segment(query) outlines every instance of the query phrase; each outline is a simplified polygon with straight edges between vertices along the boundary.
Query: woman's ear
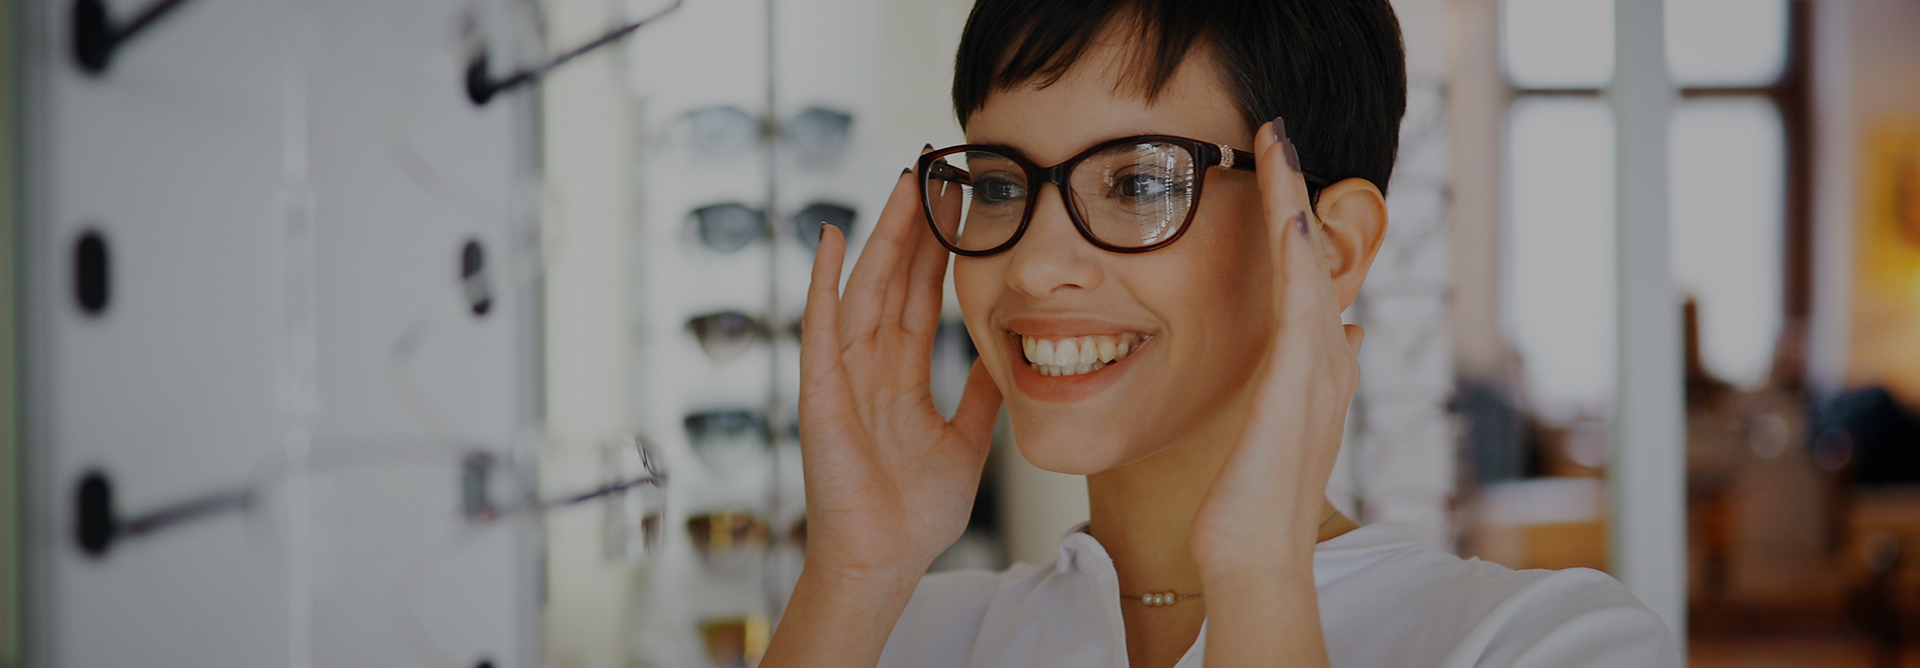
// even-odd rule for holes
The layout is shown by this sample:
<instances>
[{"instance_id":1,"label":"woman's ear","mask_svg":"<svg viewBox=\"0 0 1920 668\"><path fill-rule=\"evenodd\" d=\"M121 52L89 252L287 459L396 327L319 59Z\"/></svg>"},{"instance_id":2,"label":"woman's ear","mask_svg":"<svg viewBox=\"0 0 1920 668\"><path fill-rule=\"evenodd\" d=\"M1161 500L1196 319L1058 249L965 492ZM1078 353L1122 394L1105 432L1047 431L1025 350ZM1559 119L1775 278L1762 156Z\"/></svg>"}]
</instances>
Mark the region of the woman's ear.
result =
<instances>
[{"instance_id":1,"label":"woman's ear","mask_svg":"<svg viewBox=\"0 0 1920 668\"><path fill-rule=\"evenodd\" d=\"M1337 296L1343 309L1351 305L1357 297L1374 258L1382 244L1388 221L1384 197L1376 185L1366 179L1349 178L1324 188L1319 194L1315 210L1325 232L1322 252Z\"/></svg>"}]
</instances>

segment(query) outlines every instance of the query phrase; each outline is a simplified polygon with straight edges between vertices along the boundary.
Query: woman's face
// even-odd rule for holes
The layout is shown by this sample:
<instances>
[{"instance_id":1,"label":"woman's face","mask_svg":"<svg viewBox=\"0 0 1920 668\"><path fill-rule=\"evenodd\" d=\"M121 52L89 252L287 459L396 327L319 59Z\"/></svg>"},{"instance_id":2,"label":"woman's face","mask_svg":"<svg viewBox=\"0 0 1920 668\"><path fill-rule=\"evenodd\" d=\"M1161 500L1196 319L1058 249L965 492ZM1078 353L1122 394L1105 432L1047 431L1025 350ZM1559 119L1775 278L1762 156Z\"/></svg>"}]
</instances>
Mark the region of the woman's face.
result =
<instances>
[{"instance_id":1,"label":"woman's face","mask_svg":"<svg viewBox=\"0 0 1920 668\"><path fill-rule=\"evenodd\" d=\"M1074 229L1056 188L1039 186L1033 219L1021 241L1005 252L981 258L956 257L953 276L962 313L986 366L1006 399L1019 449L1034 466L1063 473L1095 473L1146 458L1184 436L1211 432L1238 419L1251 379L1274 332L1270 259L1259 191L1252 173L1210 168L1195 216L1184 236L1166 248L1139 254L1119 254L1096 249ZM1197 49L1151 104L1117 79L1132 55L1123 43L1096 43L1068 73L1052 86L996 92L969 120L967 142L1012 146L1040 165L1054 165L1106 139L1145 134L1176 135L1252 151L1252 129L1242 120L1205 49ZM1028 346L1060 348L1070 342L1077 349L1092 344L1104 359L1130 344L1126 355L1097 370L1057 377L1031 363Z\"/></svg>"}]
</instances>

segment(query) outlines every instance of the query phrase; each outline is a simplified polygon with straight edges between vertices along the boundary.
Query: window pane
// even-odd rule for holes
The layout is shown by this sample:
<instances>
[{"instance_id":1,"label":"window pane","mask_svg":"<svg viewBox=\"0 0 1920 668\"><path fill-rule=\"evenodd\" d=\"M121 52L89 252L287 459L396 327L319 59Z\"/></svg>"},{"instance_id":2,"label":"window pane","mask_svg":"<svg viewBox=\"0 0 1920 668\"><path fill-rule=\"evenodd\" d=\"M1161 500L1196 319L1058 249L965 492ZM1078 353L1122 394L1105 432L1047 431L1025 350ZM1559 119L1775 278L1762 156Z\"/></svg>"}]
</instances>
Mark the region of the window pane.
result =
<instances>
[{"instance_id":1,"label":"window pane","mask_svg":"<svg viewBox=\"0 0 1920 668\"><path fill-rule=\"evenodd\" d=\"M1502 53L1509 79L1516 85L1525 88L1596 88L1605 86L1611 78L1614 56L1614 4L1612 0L1506 0L1503 5Z\"/></svg>"},{"instance_id":2,"label":"window pane","mask_svg":"<svg viewBox=\"0 0 1920 668\"><path fill-rule=\"evenodd\" d=\"M1698 300L1701 358L1708 372L1724 381L1751 388L1763 384L1769 372L1777 336L1781 328L1784 159L1783 129L1777 108L1764 98L1687 101L1676 110L1671 122L1671 205L1674 273L1678 289Z\"/></svg>"},{"instance_id":3,"label":"window pane","mask_svg":"<svg viewBox=\"0 0 1920 668\"><path fill-rule=\"evenodd\" d=\"M1781 75L1786 56L1788 0L1666 0L1667 54L1670 71L1676 83L1682 86L1757 86L1771 84Z\"/></svg>"},{"instance_id":4,"label":"window pane","mask_svg":"<svg viewBox=\"0 0 1920 668\"><path fill-rule=\"evenodd\" d=\"M1612 403L1617 315L1615 276L1615 172L1614 127L1610 109L1598 99L1524 98L1513 105L1509 118L1506 231L1504 249L1503 322L1522 359L1529 401L1542 417L1555 422L1607 414Z\"/></svg>"}]
</instances>

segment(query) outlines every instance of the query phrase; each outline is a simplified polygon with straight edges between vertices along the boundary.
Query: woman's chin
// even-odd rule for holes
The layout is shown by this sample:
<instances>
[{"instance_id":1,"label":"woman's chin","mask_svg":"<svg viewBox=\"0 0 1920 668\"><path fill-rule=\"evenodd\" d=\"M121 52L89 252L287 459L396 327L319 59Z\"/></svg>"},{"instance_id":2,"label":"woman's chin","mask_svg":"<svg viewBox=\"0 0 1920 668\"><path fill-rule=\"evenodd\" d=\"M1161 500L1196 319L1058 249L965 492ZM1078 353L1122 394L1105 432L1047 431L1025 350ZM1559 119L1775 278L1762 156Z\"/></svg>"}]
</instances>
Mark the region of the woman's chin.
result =
<instances>
[{"instance_id":1,"label":"woman's chin","mask_svg":"<svg viewBox=\"0 0 1920 668\"><path fill-rule=\"evenodd\" d=\"M1013 440L1023 456L1036 468L1061 474L1086 475L1105 471L1150 453L1131 453L1133 439L1115 432L1110 415L1104 420L1059 419L1066 416L1030 416L1023 420L1022 411L1012 410Z\"/></svg>"}]
</instances>

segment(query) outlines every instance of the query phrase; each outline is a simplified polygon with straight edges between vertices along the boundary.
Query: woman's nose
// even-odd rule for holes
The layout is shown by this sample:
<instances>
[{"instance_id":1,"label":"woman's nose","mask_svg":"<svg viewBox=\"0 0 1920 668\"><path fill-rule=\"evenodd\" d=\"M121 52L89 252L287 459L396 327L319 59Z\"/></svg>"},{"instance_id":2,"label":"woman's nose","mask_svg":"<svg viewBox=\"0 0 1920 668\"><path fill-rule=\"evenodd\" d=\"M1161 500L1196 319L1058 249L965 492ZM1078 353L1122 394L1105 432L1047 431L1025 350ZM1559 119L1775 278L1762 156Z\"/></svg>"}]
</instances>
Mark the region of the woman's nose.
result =
<instances>
[{"instance_id":1,"label":"woman's nose","mask_svg":"<svg viewBox=\"0 0 1920 668\"><path fill-rule=\"evenodd\" d=\"M1063 193L1059 188L1044 183L1038 190L1033 217L1020 240L1008 252L1011 256L1006 277L1010 286L1032 297L1040 298L1055 296L1059 291L1076 288L1089 290L1098 287L1103 278L1103 271L1094 254L1105 252L1086 241L1074 226L1062 201Z\"/></svg>"}]
</instances>

